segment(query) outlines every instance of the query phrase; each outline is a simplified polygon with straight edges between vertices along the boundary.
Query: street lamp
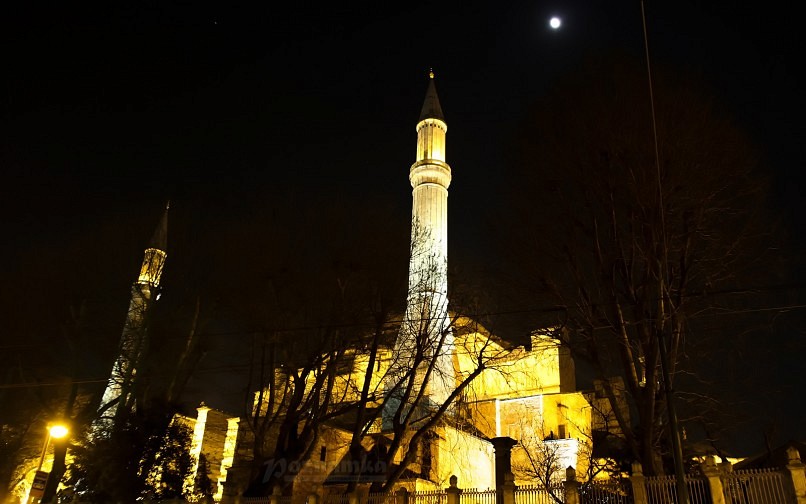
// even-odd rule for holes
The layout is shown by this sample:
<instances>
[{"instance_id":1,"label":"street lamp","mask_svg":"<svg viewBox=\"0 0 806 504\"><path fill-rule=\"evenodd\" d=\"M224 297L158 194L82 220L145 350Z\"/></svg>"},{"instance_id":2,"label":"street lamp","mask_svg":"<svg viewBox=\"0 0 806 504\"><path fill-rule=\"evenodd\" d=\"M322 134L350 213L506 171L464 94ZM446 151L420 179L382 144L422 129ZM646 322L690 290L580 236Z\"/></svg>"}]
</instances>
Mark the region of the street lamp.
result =
<instances>
[{"instance_id":1,"label":"street lamp","mask_svg":"<svg viewBox=\"0 0 806 504\"><path fill-rule=\"evenodd\" d=\"M69 431L67 427L61 424L54 424L48 426L47 431L47 436L44 444L42 450L38 466L36 471L41 471L45 456L50 443L51 439L59 439L63 438L67 435Z\"/></svg>"},{"instance_id":2,"label":"street lamp","mask_svg":"<svg viewBox=\"0 0 806 504\"><path fill-rule=\"evenodd\" d=\"M50 473L41 471L48 448L52 439L60 439L66 437L70 430L64 424L52 424L48 426L46 439L44 443L38 465L30 491L28 500L29 504L36 502L42 497Z\"/></svg>"}]
</instances>

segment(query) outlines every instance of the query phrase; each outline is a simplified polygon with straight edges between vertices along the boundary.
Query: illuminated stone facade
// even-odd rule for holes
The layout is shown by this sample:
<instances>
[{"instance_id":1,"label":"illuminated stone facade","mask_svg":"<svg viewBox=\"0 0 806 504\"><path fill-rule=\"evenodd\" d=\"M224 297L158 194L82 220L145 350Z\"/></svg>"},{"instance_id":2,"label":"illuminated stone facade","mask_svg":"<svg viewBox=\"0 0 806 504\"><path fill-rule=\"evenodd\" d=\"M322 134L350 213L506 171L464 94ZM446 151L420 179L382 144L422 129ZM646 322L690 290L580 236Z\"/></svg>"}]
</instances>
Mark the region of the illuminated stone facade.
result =
<instances>
[{"instance_id":1,"label":"illuminated stone facade","mask_svg":"<svg viewBox=\"0 0 806 504\"><path fill-rule=\"evenodd\" d=\"M191 474L185 484L188 489L192 489L198 473L202 455L207 463L207 474L212 484L215 493L213 497L216 502L221 500L223 493L223 484L226 480L228 469L233 466L240 419L236 417L232 417L220 411L211 409L203 403L197 408L197 414L195 418L179 415L175 419L187 426L192 432L190 452L194 460L194 466Z\"/></svg>"},{"instance_id":2,"label":"illuminated stone facade","mask_svg":"<svg viewBox=\"0 0 806 504\"><path fill-rule=\"evenodd\" d=\"M590 455L594 416L590 396L575 390L573 361L559 341L543 333L534 333L530 347L505 348L472 320L459 318L453 321L456 328L455 346L452 353L453 373L458 381L475 367L471 357L481 349L493 355L503 355L472 381L452 411L449 421L442 422L433 429L433 434L409 468L409 473L420 476L401 479L398 486L414 491L442 489L448 486L450 477L455 475L468 486L484 489L494 487L494 455L491 438L504 436L513 438L519 443L511 453L516 485L535 484L529 462L547 456L559 478L567 466L575 467L581 475L586 471ZM340 492L342 487L332 476L342 465L350 463L348 449L351 434L334 422L321 427L317 446L312 449L312 455L296 473L293 502L303 502L309 493ZM332 394L348 403L354 401L366 374L368 361L357 355L351 368L340 375ZM393 361L392 348L385 350L373 376L384 376ZM247 432L237 431L237 419L230 419L230 440L240 435L240 443L251 442ZM223 474L233 462L232 451L222 456L206 455L222 462L218 474ZM378 424L363 443L368 450L384 434ZM384 380L377 380L371 385L383 393ZM241 480L231 497L244 489L246 481ZM270 406L256 402L253 406L266 412ZM219 496L225 479L219 476Z\"/></svg>"}]
</instances>

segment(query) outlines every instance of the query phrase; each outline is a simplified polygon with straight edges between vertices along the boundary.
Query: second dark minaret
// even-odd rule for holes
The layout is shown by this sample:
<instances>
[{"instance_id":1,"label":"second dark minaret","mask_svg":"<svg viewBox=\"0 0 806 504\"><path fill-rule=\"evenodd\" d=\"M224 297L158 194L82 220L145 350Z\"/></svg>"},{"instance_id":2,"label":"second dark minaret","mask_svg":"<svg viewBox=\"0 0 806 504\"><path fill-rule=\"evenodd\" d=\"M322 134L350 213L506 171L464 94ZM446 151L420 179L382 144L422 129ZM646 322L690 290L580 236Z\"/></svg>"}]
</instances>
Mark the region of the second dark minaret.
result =
<instances>
[{"instance_id":1,"label":"second dark minaret","mask_svg":"<svg viewBox=\"0 0 806 504\"><path fill-rule=\"evenodd\" d=\"M149 311L157 297L161 277L167 255L167 224L169 206L166 206L164 213L145 252L139 275L131 290L131 299L121 338L118 355L114 364L99 408L100 418L95 426L111 426L117 418L134 408L134 388L135 378L146 345L147 320Z\"/></svg>"}]
</instances>

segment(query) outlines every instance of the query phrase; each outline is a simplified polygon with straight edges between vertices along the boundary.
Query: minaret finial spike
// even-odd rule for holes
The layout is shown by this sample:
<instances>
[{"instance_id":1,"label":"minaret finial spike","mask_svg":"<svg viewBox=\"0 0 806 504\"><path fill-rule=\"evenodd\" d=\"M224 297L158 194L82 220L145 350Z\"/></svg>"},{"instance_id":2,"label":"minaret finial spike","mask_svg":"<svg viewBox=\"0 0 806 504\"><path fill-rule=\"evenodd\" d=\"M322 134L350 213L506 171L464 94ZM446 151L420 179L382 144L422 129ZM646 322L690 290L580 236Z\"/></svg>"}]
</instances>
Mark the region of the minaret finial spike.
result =
<instances>
[{"instance_id":1,"label":"minaret finial spike","mask_svg":"<svg viewBox=\"0 0 806 504\"><path fill-rule=\"evenodd\" d=\"M429 77L430 79L434 79L434 75L433 68L430 68L429 71Z\"/></svg>"}]
</instances>

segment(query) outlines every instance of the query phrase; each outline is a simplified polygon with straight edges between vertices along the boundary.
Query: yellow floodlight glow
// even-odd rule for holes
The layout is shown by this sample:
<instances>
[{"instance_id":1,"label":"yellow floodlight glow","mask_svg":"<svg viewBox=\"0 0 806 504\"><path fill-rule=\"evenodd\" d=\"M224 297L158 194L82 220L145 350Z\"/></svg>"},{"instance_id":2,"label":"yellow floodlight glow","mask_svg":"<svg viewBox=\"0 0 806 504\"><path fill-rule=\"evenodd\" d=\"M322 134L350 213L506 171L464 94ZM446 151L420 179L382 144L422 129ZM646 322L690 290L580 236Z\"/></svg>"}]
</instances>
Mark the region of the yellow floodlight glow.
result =
<instances>
[{"instance_id":1,"label":"yellow floodlight glow","mask_svg":"<svg viewBox=\"0 0 806 504\"><path fill-rule=\"evenodd\" d=\"M59 439L65 437L69 431L67 427L63 425L57 424L58 425L53 425L49 427L50 438Z\"/></svg>"}]
</instances>

